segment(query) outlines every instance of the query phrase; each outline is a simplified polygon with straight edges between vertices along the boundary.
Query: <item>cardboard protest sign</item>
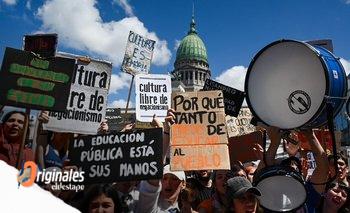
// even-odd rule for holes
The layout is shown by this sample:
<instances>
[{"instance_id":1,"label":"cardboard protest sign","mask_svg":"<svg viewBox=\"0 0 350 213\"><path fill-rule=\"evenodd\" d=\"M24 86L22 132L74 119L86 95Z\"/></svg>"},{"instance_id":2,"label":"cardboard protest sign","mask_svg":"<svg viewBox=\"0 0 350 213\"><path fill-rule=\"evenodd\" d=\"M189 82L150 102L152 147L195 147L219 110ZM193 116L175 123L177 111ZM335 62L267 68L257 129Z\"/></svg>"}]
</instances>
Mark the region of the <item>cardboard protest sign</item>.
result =
<instances>
[{"instance_id":1,"label":"cardboard protest sign","mask_svg":"<svg viewBox=\"0 0 350 213\"><path fill-rule=\"evenodd\" d=\"M254 125L250 124L250 122L253 116L248 107L242 107L237 117L237 118L229 116L226 116L226 119L227 129L229 137L239 136L251 133L252 132L256 131L256 129Z\"/></svg>"},{"instance_id":2,"label":"cardboard protest sign","mask_svg":"<svg viewBox=\"0 0 350 213\"><path fill-rule=\"evenodd\" d=\"M147 74L149 71L153 54L153 52L155 45L155 41L146 38L132 31L130 31L128 38L125 54L122 64L122 70L133 75L141 73Z\"/></svg>"},{"instance_id":3,"label":"cardboard protest sign","mask_svg":"<svg viewBox=\"0 0 350 213\"><path fill-rule=\"evenodd\" d=\"M50 112L49 114L50 118L47 124L43 125L44 129L59 132L68 132L84 134L96 134L100 124L105 117L108 90L109 90L112 67L112 64L109 62L92 59L90 63L88 63L78 60L76 66L77 68L72 82L71 89L68 101L67 110L64 112ZM79 58L79 56L64 54L59 54L69 58Z\"/></svg>"},{"instance_id":4,"label":"cardboard protest sign","mask_svg":"<svg viewBox=\"0 0 350 213\"><path fill-rule=\"evenodd\" d=\"M68 97L75 65L75 60L61 57L57 57L49 59L41 59L28 52L11 48L6 48L5 54L2 64L0 76L0 91L2 95L0 97L0 103L4 105L9 105L19 107L43 110L62 111L66 109Z\"/></svg>"},{"instance_id":5,"label":"cardboard protest sign","mask_svg":"<svg viewBox=\"0 0 350 213\"><path fill-rule=\"evenodd\" d=\"M54 57L56 53L57 41L58 39L57 34L37 34L35 35L25 35L23 41L24 39L24 50L27 51L33 52L39 55L44 58L53 57Z\"/></svg>"},{"instance_id":6,"label":"cardboard protest sign","mask_svg":"<svg viewBox=\"0 0 350 213\"><path fill-rule=\"evenodd\" d=\"M93 183L111 183L117 181L139 180L152 179L157 179L161 178L163 174L162 149L162 128L157 129L139 130L129 133L124 133L120 132L113 134L100 135L79 137L70 143L69 153L69 157L71 164L76 166L85 172L84 177L84 184Z\"/></svg>"},{"instance_id":7,"label":"cardboard protest sign","mask_svg":"<svg viewBox=\"0 0 350 213\"><path fill-rule=\"evenodd\" d=\"M258 144L263 147L263 132L261 131L255 131L257 132L249 133L250 134L234 137L232 137L228 139L229 143L229 147L230 159L231 163L232 163L238 160L239 161L244 162L249 161L260 160L258 155L257 157L254 151L254 148L258 149Z\"/></svg>"},{"instance_id":8,"label":"cardboard protest sign","mask_svg":"<svg viewBox=\"0 0 350 213\"><path fill-rule=\"evenodd\" d=\"M189 164L192 166L186 166L182 167L178 165L174 165L174 159L180 158L194 158L198 150L206 151L205 146L212 148L206 150L208 155L210 150L216 149L221 150L225 147L227 151L227 136L225 122L224 108L223 95L222 91L198 91L200 92L172 93L172 107L175 111L175 123L171 129L171 149L174 150L180 148L187 149L185 157L178 152L174 151L170 158L170 165L172 170L192 170L213 169L213 166L204 167L200 167L196 164ZM228 152L221 152L220 165L214 169L230 169L229 168L229 159ZM193 151L188 151L188 149L192 149ZM221 144L224 146L217 146Z\"/></svg>"},{"instance_id":9,"label":"cardboard protest sign","mask_svg":"<svg viewBox=\"0 0 350 213\"><path fill-rule=\"evenodd\" d=\"M171 170L182 170L186 171L191 170L216 169L230 169L230 161L226 158L229 154L226 144L220 144L218 145L208 145L186 146L171 146L170 152L171 160Z\"/></svg>"},{"instance_id":10,"label":"cardboard protest sign","mask_svg":"<svg viewBox=\"0 0 350 213\"><path fill-rule=\"evenodd\" d=\"M237 117L240 111L243 102L245 97L245 93L241 91L227 86L217 82L210 79L206 79L203 89L204 91L213 90L223 90L225 109L225 114Z\"/></svg>"},{"instance_id":11,"label":"cardboard protest sign","mask_svg":"<svg viewBox=\"0 0 350 213\"><path fill-rule=\"evenodd\" d=\"M167 110L170 108L171 96L171 79L169 75L149 74L138 74L135 81L136 101L136 120L143 122L151 122L155 114L159 120L163 122L167 114Z\"/></svg>"}]
</instances>

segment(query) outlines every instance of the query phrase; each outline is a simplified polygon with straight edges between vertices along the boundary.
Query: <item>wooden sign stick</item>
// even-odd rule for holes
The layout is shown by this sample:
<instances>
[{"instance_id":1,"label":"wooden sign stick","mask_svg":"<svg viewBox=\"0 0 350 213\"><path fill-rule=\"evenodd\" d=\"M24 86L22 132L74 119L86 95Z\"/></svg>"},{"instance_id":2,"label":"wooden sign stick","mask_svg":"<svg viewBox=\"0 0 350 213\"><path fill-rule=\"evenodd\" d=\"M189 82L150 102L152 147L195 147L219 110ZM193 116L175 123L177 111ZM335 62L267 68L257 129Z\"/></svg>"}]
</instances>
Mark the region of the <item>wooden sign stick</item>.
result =
<instances>
[{"instance_id":1,"label":"wooden sign stick","mask_svg":"<svg viewBox=\"0 0 350 213\"><path fill-rule=\"evenodd\" d=\"M16 167L18 169L20 169L21 159L22 161L24 147L25 145L27 132L29 125L29 118L28 114L26 114L24 123L24 127L23 131L22 140L20 146L20 147L17 158Z\"/></svg>"},{"instance_id":2,"label":"wooden sign stick","mask_svg":"<svg viewBox=\"0 0 350 213\"><path fill-rule=\"evenodd\" d=\"M134 81L134 77L136 76L132 75L132 79L130 84L128 97L127 102L126 108L125 111L125 118L126 118L129 105L131 92L133 83ZM125 125L125 121L124 119L124 123Z\"/></svg>"}]
</instances>

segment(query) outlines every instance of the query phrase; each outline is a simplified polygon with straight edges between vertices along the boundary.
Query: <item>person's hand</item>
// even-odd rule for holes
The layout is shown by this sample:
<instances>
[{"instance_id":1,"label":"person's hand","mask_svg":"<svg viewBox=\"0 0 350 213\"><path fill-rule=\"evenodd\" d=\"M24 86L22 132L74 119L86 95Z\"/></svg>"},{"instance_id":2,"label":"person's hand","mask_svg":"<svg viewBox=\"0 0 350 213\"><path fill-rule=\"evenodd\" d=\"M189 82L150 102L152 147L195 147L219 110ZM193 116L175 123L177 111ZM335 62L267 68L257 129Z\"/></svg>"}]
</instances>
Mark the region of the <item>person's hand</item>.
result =
<instances>
[{"instance_id":1,"label":"person's hand","mask_svg":"<svg viewBox=\"0 0 350 213\"><path fill-rule=\"evenodd\" d=\"M175 114L174 116L175 110L173 109L168 109L167 113L167 117L165 118L164 129L163 131L169 133L170 131L170 126L175 123Z\"/></svg>"},{"instance_id":2,"label":"person's hand","mask_svg":"<svg viewBox=\"0 0 350 213\"><path fill-rule=\"evenodd\" d=\"M42 123L48 123L49 121L49 112L47 111L40 111L39 115L38 116L38 120Z\"/></svg>"},{"instance_id":3,"label":"person's hand","mask_svg":"<svg viewBox=\"0 0 350 213\"><path fill-rule=\"evenodd\" d=\"M271 142L274 141L279 141L279 140L282 136L282 132L279 127L270 126L264 125L266 124L259 123L259 128L257 129L265 129L268 136L271 140Z\"/></svg>"},{"instance_id":4,"label":"person's hand","mask_svg":"<svg viewBox=\"0 0 350 213\"><path fill-rule=\"evenodd\" d=\"M255 143L253 147L253 152L257 160L263 160L263 156L264 152L263 148L260 144L256 143Z\"/></svg>"},{"instance_id":5,"label":"person's hand","mask_svg":"<svg viewBox=\"0 0 350 213\"><path fill-rule=\"evenodd\" d=\"M300 141L299 143L298 138L296 134L297 133L291 133L290 136L283 138L286 140L285 147L287 152L289 156L295 156L298 152L300 148Z\"/></svg>"},{"instance_id":6,"label":"person's hand","mask_svg":"<svg viewBox=\"0 0 350 213\"><path fill-rule=\"evenodd\" d=\"M286 150L289 156L294 156L298 153L299 149L299 144L296 145L292 143L288 142L288 139L285 148L286 146Z\"/></svg>"},{"instance_id":7,"label":"person's hand","mask_svg":"<svg viewBox=\"0 0 350 213\"><path fill-rule=\"evenodd\" d=\"M119 132L131 132L135 127L135 123L128 123L130 124L126 124L122 130Z\"/></svg>"},{"instance_id":8,"label":"person's hand","mask_svg":"<svg viewBox=\"0 0 350 213\"><path fill-rule=\"evenodd\" d=\"M155 113L153 116L153 118L150 124L152 125L150 126L157 128L161 128L162 126L162 124L157 117Z\"/></svg>"},{"instance_id":9,"label":"person's hand","mask_svg":"<svg viewBox=\"0 0 350 213\"><path fill-rule=\"evenodd\" d=\"M108 125L107 120L103 120L100 124L100 125L98 129L98 133L101 134L107 134L109 130L109 126Z\"/></svg>"}]
</instances>

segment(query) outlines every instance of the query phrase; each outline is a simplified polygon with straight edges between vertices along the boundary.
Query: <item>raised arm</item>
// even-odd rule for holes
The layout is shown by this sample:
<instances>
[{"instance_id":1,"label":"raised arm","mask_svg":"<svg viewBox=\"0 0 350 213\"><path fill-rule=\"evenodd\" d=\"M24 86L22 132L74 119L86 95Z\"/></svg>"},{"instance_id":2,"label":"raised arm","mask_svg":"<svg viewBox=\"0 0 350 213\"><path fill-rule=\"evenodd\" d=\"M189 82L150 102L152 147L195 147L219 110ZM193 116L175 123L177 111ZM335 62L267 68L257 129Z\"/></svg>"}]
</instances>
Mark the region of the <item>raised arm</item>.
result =
<instances>
[{"instance_id":1,"label":"raised arm","mask_svg":"<svg viewBox=\"0 0 350 213\"><path fill-rule=\"evenodd\" d=\"M277 127L267 126L269 127L265 127L266 130L271 142L269 147L265 154L266 166L265 163L262 158L261 160L258 167L256 171L258 171L263 168L267 166L271 166L276 164L275 160L276 154L281 141L281 135L282 135L279 128Z\"/></svg>"},{"instance_id":2,"label":"raised arm","mask_svg":"<svg viewBox=\"0 0 350 213\"><path fill-rule=\"evenodd\" d=\"M164 165L166 163L166 159L168 151L169 151L170 137L170 127L175 121L174 111L173 109L169 109L167 113L167 118L166 116L163 128L163 151L162 155L163 163ZM151 121L152 126L160 128L162 125L160 121L154 116L152 122ZM152 185L157 186L159 186L160 180L149 180L148 182Z\"/></svg>"},{"instance_id":3,"label":"raised arm","mask_svg":"<svg viewBox=\"0 0 350 213\"><path fill-rule=\"evenodd\" d=\"M36 157L36 161L41 167L43 169L45 168L44 159L45 152L47 144L47 135L40 134L43 132L42 125L44 123L48 123L49 119L49 115L48 111L41 111L38 116L38 120L39 124L37 130L37 139L36 144L37 142Z\"/></svg>"},{"instance_id":4,"label":"raised arm","mask_svg":"<svg viewBox=\"0 0 350 213\"><path fill-rule=\"evenodd\" d=\"M308 130L304 130L303 133L307 139L309 143L314 156L316 161L316 167L310 179L311 182L318 193L323 193L325 189L326 184L325 184L328 178L329 167L329 163L327 157L327 155L317 138L312 130Z\"/></svg>"},{"instance_id":5,"label":"raised arm","mask_svg":"<svg viewBox=\"0 0 350 213\"><path fill-rule=\"evenodd\" d=\"M108 120L103 120L100 124L100 125L97 131L99 135L100 134L107 134L109 131L109 127L107 121Z\"/></svg>"},{"instance_id":6,"label":"raised arm","mask_svg":"<svg viewBox=\"0 0 350 213\"><path fill-rule=\"evenodd\" d=\"M140 197L139 201L137 205L137 212L157 212L157 209L159 209L158 205L158 201L160 194L162 186L161 185L161 180L159 179L154 179L152 180L148 180L146 181L144 180L140 182ZM165 162L166 156L169 149L170 137L169 138L170 125L174 123L175 116L174 115L174 110L170 109L169 108L167 115L165 119L165 123L163 127L163 152L162 154L163 158L163 162ZM154 116L152 123L151 121L152 126L157 127L161 127L162 125L160 121Z\"/></svg>"}]
</instances>

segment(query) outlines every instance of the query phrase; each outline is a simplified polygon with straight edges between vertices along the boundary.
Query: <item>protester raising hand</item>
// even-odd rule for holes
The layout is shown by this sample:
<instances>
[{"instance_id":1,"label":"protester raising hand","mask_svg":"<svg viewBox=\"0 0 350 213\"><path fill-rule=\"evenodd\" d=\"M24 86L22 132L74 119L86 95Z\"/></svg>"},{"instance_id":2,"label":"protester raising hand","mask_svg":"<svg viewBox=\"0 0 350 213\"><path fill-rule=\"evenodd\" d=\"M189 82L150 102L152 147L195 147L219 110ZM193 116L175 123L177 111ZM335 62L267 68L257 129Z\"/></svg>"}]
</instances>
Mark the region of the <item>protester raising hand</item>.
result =
<instances>
[{"instance_id":1,"label":"protester raising hand","mask_svg":"<svg viewBox=\"0 0 350 213\"><path fill-rule=\"evenodd\" d=\"M100 124L99 128L98 129L98 134L107 134L109 131L109 127L107 121L108 120L103 120Z\"/></svg>"},{"instance_id":2,"label":"protester raising hand","mask_svg":"<svg viewBox=\"0 0 350 213\"><path fill-rule=\"evenodd\" d=\"M130 124L126 124L122 130L119 132L131 132L135 127L135 123L128 123Z\"/></svg>"},{"instance_id":3,"label":"protester raising hand","mask_svg":"<svg viewBox=\"0 0 350 213\"><path fill-rule=\"evenodd\" d=\"M256 143L255 143L253 148L253 152L256 158L256 159L261 160L263 160L263 152L264 152L263 148L260 144Z\"/></svg>"},{"instance_id":4,"label":"protester raising hand","mask_svg":"<svg viewBox=\"0 0 350 213\"><path fill-rule=\"evenodd\" d=\"M285 143L284 143L286 151L287 152L289 156L294 156L299 152L300 148L300 142L299 142L296 134L295 133L291 133L289 136L284 138L285 139Z\"/></svg>"},{"instance_id":5,"label":"protester raising hand","mask_svg":"<svg viewBox=\"0 0 350 213\"><path fill-rule=\"evenodd\" d=\"M162 128L162 124L158 118L157 117L155 113L153 116L152 122L151 120L150 125L155 128Z\"/></svg>"},{"instance_id":6,"label":"protester raising hand","mask_svg":"<svg viewBox=\"0 0 350 213\"><path fill-rule=\"evenodd\" d=\"M326 152L325 152L317 138L314 133L312 129L305 129L301 131L300 131L307 139L312 151L316 161L316 165L317 165L311 177L310 176L310 181L314 186L315 190L319 193L323 193L325 189L325 184L327 180L328 177L329 165Z\"/></svg>"},{"instance_id":7,"label":"protester raising hand","mask_svg":"<svg viewBox=\"0 0 350 213\"><path fill-rule=\"evenodd\" d=\"M47 111L40 111L39 115L38 116L38 120L42 123L48 123L49 121L49 112Z\"/></svg>"},{"instance_id":8,"label":"protester raising hand","mask_svg":"<svg viewBox=\"0 0 350 213\"><path fill-rule=\"evenodd\" d=\"M157 179L153 180L144 180L140 182L140 197L137 208L138 210L137 212L180 212L178 201L180 191L184 189L186 185L186 176L184 171L170 171L170 165L165 165L163 172L163 177L161 180ZM170 139L169 134L171 124L175 123L174 109L168 109L167 115L163 129L163 161L165 162L166 153L168 152L169 148L169 143ZM160 123L155 116L153 120L154 125L160 126Z\"/></svg>"},{"instance_id":9,"label":"protester raising hand","mask_svg":"<svg viewBox=\"0 0 350 213\"><path fill-rule=\"evenodd\" d=\"M164 127L162 124L156 116L156 115L153 116L153 120L151 121L151 125L156 128L160 128L163 127L163 160L164 164L166 161L166 157L169 151L170 135L170 126L175 123L175 114L174 116L175 110L171 109L168 109L167 114L167 115L165 118Z\"/></svg>"},{"instance_id":10,"label":"protester raising hand","mask_svg":"<svg viewBox=\"0 0 350 213\"><path fill-rule=\"evenodd\" d=\"M171 125L175 123L175 110L173 109L168 109L167 113L167 117L165 119L163 130L163 161L165 164L166 160L166 155L167 157L169 153L170 135L170 129Z\"/></svg>"},{"instance_id":11,"label":"protester raising hand","mask_svg":"<svg viewBox=\"0 0 350 213\"><path fill-rule=\"evenodd\" d=\"M170 126L175 123L175 110L173 109L169 109L167 112L167 117L165 119L164 130L164 134L169 133L170 131Z\"/></svg>"},{"instance_id":12,"label":"protester raising hand","mask_svg":"<svg viewBox=\"0 0 350 213\"><path fill-rule=\"evenodd\" d=\"M278 127L268 126L261 124L259 124L260 128L261 128L265 129L271 141L270 145L268 149L265 154L265 161L261 161L258 166L257 171L265 167L266 166L270 166L275 165L275 158L277 151L278 148L280 144L282 136L282 133ZM266 163L267 165L264 164Z\"/></svg>"}]
</instances>

